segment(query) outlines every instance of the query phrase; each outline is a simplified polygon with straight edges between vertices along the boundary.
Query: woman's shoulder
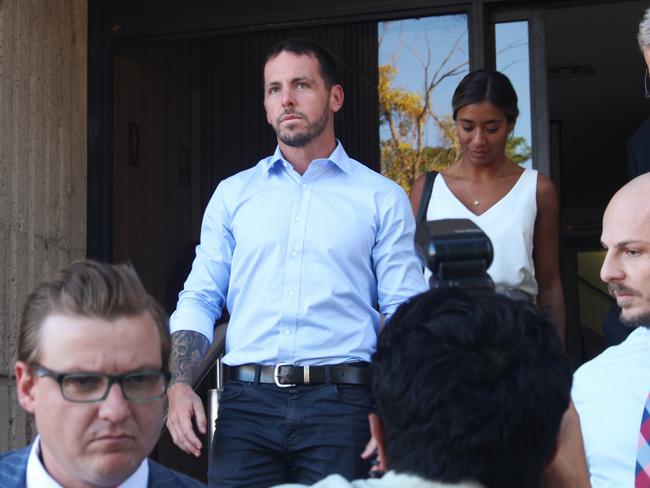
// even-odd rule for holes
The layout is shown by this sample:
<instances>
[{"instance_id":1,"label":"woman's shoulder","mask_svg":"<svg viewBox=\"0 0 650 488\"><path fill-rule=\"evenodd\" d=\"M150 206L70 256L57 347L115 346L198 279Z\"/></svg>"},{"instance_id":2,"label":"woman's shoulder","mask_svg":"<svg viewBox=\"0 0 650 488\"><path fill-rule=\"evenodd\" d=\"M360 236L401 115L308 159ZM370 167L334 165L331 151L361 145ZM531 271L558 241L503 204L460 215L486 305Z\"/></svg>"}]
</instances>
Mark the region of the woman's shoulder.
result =
<instances>
[{"instance_id":1,"label":"woman's shoulder","mask_svg":"<svg viewBox=\"0 0 650 488\"><path fill-rule=\"evenodd\" d=\"M536 170L537 175L536 182L536 197L538 209L548 208L549 206L553 207L557 207L558 201L557 191L554 182L546 175Z\"/></svg>"},{"instance_id":2,"label":"woman's shoulder","mask_svg":"<svg viewBox=\"0 0 650 488\"><path fill-rule=\"evenodd\" d=\"M555 194L556 190L555 185L551 179L547 176L539 171L533 170L529 170L537 174L536 175L537 190L538 194L546 194L550 193Z\"/></svg>"}]
</instances>

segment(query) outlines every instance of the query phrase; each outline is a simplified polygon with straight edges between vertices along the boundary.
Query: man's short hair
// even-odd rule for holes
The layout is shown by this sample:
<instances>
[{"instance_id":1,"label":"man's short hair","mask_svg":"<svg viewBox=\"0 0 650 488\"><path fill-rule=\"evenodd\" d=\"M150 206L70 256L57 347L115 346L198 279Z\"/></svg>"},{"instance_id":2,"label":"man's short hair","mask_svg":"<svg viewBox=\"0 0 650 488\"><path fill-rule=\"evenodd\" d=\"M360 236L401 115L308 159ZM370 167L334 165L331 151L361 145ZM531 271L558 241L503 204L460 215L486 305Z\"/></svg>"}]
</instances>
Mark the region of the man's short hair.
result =
<instances>
[{"instance_id":1,"label":"man's short hair","mask_svg":"<svg viewBox=\"0 0 650 488\"><path fill-rule=\"evenodd\" d=\"M313 40L305 38L289 38L280 41L271 47L265 59L264 65L281 53L288 52L298 55L314 56L319 63L320 72L325 82L327 88L339 83L335 60L331 52L322 45Z\"/></svg>"},{"instance_id":2,"label":"man's short hair","mask_svg":"<svg viewBox=\"0 0 650 488\"><path fill-rule=\"evenodd\" d=\"M81 260L56 273L52 279L43 282L28 296L23 311L19 334L18 349L18 360L29 364L39 360L40 352L40 336L42 325L47 317L56 314L102 319L110 321L123 317L134 317L148 312L154 321L159 332L161 344L162 370L167 372L169 365L170 337L167 314L147 292L130 264L115 265L89 260Z\"/></svg>"},{"instance_id":3,"label":"man's short hair","mask_svg":"<svg viewBox=\"0 0 650 488\"><path fill-rule=\"evenodd\" d=\"M556 439L562 417L569 404L573 372L552 323L531 304L492 294L470 294L458 288L425 292L401 306L381 333L373 360L373 386L378 414L385 424L385 449L390 469L441 482L455 483L464 480L476 481L488 487L515 487L538 486L544 465L554 452Z\"/></svg>"},{"instance_id":4,"label":"man's short hair","mask_svg":"<svg viewBox=\"0 0 650 488\"><path fill-rule=\"evenodd\" d=\"M640 49L643 51L646 49L650 48L650 7L645 12L644 16L639 26L638 36L637 37Z\"/></svg>"}]
</instances>

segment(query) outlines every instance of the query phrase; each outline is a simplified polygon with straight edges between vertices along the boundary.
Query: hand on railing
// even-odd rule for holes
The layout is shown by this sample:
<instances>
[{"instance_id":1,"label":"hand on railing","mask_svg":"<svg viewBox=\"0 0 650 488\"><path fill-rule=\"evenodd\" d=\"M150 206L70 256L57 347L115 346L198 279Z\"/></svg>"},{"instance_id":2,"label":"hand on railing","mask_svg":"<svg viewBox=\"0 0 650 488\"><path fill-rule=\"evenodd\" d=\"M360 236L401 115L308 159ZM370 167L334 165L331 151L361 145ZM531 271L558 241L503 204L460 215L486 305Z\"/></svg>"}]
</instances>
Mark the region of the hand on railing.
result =
<instances>
[{"instance_id":1,"label":"hand on railing","mask_svg":"<svg viewBox=\"0 0 650 488\"><path fill-rule=\"evenodd\" d=\"M167 394L169 403L168 409L167 426L174 442L184 452L192 454L196 457L200 456L202 445L201 441L196 434L193 424L193 419L198 429L201 434L206 434L206 426L207 422L205 412L202 401L198 395L194 392L190 385L183 383L175 383L169 387Z\"/></svg>"}]
</instances>

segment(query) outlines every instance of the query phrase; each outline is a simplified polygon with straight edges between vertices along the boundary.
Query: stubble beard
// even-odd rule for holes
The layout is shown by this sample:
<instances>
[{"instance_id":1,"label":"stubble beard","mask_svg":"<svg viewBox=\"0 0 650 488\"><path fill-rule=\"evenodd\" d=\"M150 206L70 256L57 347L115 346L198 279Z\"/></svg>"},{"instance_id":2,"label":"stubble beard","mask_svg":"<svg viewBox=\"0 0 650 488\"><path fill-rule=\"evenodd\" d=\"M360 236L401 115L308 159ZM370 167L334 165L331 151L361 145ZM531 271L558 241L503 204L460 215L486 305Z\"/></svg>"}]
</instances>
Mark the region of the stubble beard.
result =
<instances>
[{"instance_id":1,"label":"stubble beard","mask_svg":"<svg viewBox=\"0 0 650 488\"><path fill-rule=\"evenodd\" d=\"M319 118L307 126L305 130L295 132L287 131L283 132L280 128L280 119L284 116L290 113L298 114L306 120L306 118L302 113L296 112L284 112L278 119L274 129L279 140L286 145L292 147L303 147L322 134L329 120L329 113L326 108Z\"/></svg>"},{"instance_id":2,"label":"stubble beard","mask_svg":"<svg viewBox=\"0 0 650 488\"><path fill-rule=\"evenodd\" d=\"M625 316L625 307L620 307L621 311L619 318L623 325L629 328L636 328L642 326L650 329L650 303L648 303L648 310L640 313L634 316L628 317ZM608 288L611 295L615 297L615 291L624 291L632 294L642 299L642 295L638 291L620 284L609 283Z\"/></svg>"},{"instance_id":3,"label":"stubble beard","mask_svg":"<svg viewBox=\"0 0 650 488\"><path fill-rule=\"evenodd\" d=\"M650 311L643 312L638 315L631 317L625 317L624 313L625 313L624 309L621 309L620 319L625 327L634 329L640 327L650 328Z\"/></svg>"}]
</instances>

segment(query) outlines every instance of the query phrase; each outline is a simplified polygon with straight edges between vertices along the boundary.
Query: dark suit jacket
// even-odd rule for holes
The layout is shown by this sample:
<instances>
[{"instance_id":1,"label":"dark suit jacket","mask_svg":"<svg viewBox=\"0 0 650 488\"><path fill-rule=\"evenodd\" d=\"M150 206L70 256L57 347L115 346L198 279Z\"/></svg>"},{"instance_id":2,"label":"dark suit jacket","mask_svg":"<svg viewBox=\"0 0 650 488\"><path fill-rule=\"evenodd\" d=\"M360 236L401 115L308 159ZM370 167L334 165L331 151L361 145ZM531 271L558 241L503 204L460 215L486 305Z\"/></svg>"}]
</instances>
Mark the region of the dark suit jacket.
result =
<instances>
[{"instance_id":1,"label":"dark suit jacket","mask_svg":"<svg viewBox=\"0 0 650 488\"><path fill-rule=\"evenodd\" d=\"M642 174L650 171L650 117L648 117L639 128L628 142L628 177L631 179Z\"/></svg>"},{"instance_id":2,"label":"dark suit jacket","mask_svg":"<svg viewBox=\"0 0 650 488\"><path fill-rule=\"evenodd\" d=\"M27 463L31 447L29 446L24 448L3 453L0 453L0 487L5 488L24 488L26 485L26 475ZM180 473L169 469L149 459L149 471L148 488L206 488L204 484Z\"/></svg>"}]
</instances>

